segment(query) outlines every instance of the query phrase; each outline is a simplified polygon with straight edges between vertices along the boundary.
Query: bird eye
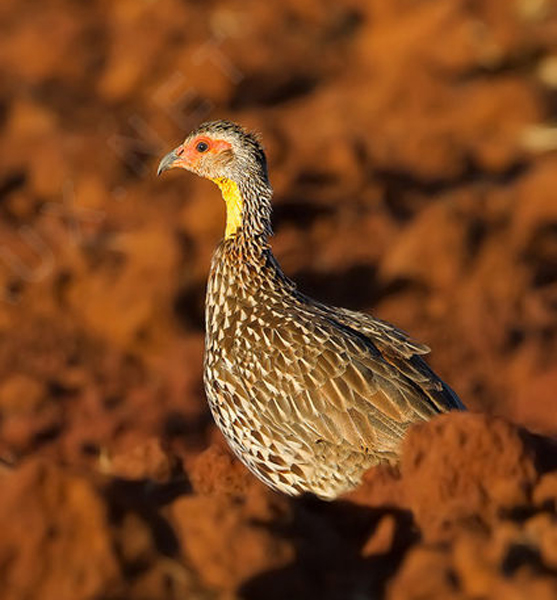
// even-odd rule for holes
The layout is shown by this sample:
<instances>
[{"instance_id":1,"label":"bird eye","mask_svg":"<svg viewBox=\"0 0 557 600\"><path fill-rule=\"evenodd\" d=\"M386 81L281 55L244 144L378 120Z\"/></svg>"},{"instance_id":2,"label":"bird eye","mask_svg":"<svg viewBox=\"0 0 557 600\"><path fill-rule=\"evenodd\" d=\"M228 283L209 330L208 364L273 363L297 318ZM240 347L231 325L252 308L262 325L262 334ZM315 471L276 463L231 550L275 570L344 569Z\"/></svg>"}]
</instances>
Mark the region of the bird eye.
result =
<instances>
[{"instance_id":1,"label":"bird eye","mask_svg":"<svg viewBox=\"0 0 557 600\"><path fill-rule=\"evenodd\" d=\"M196 144L196 150L201 153L205 152L209 149L209 145L208 143L204 141L201 141Z\"/></svg>"}]
</instances>

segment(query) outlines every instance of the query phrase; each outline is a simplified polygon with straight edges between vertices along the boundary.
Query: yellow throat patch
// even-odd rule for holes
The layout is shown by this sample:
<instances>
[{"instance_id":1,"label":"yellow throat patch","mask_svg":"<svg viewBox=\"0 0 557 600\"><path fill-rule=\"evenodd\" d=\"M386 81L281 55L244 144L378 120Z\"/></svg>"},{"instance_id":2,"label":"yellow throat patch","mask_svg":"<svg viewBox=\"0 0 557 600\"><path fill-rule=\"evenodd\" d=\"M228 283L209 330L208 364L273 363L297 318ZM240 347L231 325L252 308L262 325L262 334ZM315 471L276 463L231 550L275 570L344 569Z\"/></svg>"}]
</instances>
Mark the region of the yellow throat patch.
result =
<instances>
[{"instance_id":1,"label":"yellow throat patch","mask_svg":"<svg viewBox=\"0 0 557 600\"><path fill-rule=\"evenodd\" d=\"M238 230L242 223L243 200L240 191L236 182L224 177L211 179L220 189L226 205L226 223L225 238L229 238Z\"/></svg>"}]
</instances>

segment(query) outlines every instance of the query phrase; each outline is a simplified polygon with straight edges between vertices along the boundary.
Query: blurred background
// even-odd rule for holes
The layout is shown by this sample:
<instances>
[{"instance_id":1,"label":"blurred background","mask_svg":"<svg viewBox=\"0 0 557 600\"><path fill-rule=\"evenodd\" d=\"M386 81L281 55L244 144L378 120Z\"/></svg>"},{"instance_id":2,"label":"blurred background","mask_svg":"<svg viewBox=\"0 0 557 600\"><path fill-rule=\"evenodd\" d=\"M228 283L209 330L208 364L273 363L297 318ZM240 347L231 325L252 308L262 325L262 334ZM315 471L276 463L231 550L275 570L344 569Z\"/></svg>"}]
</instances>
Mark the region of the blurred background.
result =
<instances>
[{"instance_id":1,"label":"blurred background","mask_svg":"<svg viewBox=\"0 0 557 600\"><path fill-rule=\"evenodd\" d=\"M328 302L366 311L395 323L432 348L430 363L471 408L501 415L541 433L557 433L557 3L553 0L288 0L256 1L102 0L2 0L0 12L0 455L8 462L39 454L72 466L98 464L153 437L178 444L186 460L218 438L207 409L201 379L204 292L211 254L224 232L224 208L216 186L179 171L156 179L157 162L202 120L229 118L263 134L275 196L273 249L287 274L307 293Z\"/></svg>"}]
</instances>

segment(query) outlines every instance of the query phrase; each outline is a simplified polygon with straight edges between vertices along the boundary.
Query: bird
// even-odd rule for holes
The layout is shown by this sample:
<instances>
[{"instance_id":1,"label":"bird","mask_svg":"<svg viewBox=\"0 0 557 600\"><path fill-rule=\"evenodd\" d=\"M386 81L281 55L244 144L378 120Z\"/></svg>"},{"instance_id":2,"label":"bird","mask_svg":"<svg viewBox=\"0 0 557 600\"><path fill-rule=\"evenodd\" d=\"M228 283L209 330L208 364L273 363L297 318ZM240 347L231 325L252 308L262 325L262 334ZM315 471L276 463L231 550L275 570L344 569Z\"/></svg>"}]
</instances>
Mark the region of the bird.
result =
<instances>
[{"instance_id":1,"label":"bird","mask_svg":"<svg viewBox=\"0 0 557 600\"><path fill-rule=\"evenodd\" d=\"M366 469L379 464L395 464L399 461L402 441L409 426L448 411L466 409L454 391L436 375L421 357L430 350L395 326L365 313L328 305L305 295L281 268L270 246L272 188L270 184L266 156L259 136L226 119L202 123L160 161L157 174L179 167L214 182L220 189L226 208L225 235L213 254L207 284L205 308L205 343L203 377L207 400L214 419L235 455L262 481L275 490L291 496L310 494L329 501L357 487Z\"/></svg>"}]
</instances>

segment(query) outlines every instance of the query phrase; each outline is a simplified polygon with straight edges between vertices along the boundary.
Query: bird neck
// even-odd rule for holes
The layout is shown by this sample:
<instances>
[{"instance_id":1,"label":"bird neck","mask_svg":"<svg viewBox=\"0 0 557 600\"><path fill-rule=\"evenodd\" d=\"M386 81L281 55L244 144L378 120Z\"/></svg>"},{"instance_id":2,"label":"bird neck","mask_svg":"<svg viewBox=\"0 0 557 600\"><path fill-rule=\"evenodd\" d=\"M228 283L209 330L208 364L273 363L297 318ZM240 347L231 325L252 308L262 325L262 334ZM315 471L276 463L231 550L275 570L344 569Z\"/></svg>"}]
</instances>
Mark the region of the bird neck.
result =
<instances>
[{"instance_id":1,"label":"bird neck","mask_svg":"<svg viewBox=\"0 0 557 600\"><path fill-rule=\"evenodd\" d=\"M259 181L248 178L235 180L224 177L211 179L219 187L226 206L226 219L225 240L235 239L239 244L247 244L254 242L266 244L268 237L272 235L271 220L270 221L272 189L267 181Z\"/></svg>"},{"instance_id":2,"label":"bird neck","mask_svg":"<svg viewBox=\"0 0 557 600\"><path fill-rule=\"evenodd\" d=\"M212 179L217 185L221 191L222 196L226 206L226 220L225 239L232 237L242 225L243 213L245 203L237 183L231 179L221 177Z\"/></svg>"}]
</instances>

